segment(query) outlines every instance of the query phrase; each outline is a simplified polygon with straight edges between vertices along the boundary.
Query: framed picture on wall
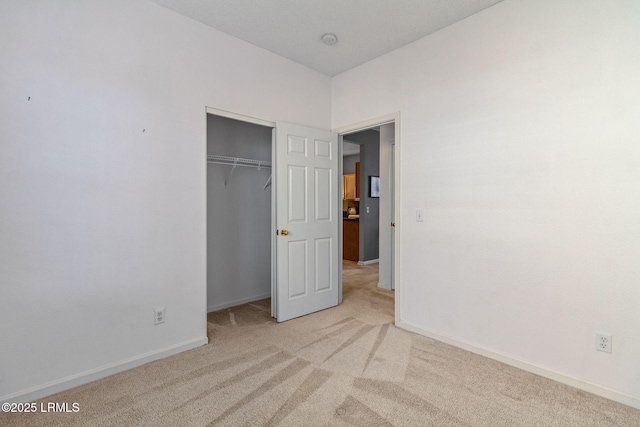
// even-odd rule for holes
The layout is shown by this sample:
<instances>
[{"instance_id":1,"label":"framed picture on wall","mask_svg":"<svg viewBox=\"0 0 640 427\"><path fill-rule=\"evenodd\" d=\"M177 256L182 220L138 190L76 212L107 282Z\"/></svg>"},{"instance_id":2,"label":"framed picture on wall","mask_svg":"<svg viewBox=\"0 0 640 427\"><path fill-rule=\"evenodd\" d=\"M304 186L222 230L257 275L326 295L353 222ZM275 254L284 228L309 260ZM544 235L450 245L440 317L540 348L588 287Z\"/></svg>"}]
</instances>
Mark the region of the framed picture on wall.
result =
<instances>
[{"instance_id":1,"label":"framed picture on wall","mask_svg":"<svg viewBox=\"0 0 640 427\"><path fill-rule=\"evenodd\" d=\"M379 176L369 176L370 183L369 184L369 197L372 198L379 198L380 196L380 180Z\"/></svg>"}]
</instances>

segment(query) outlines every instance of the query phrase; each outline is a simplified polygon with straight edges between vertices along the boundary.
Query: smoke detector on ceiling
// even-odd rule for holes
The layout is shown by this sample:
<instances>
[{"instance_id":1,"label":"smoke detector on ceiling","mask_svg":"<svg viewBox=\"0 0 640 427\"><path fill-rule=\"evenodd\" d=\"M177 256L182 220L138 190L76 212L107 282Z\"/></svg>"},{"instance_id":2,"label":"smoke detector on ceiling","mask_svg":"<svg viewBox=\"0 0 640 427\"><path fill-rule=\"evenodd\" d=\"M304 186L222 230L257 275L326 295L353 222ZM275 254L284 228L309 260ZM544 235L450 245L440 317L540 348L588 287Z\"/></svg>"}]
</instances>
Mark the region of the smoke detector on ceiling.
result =
<instances>
[{"instance_id":1,"label":"smoke detector on ceiling","mask_svg":"<svg viewBox=\"0 0 640 427\"><path fill-rule=\"evenodd\" d=\"M336 35L332 33L325 33L321 38L322 42L327 45L333 45L337 43L338 41L338 39Z\"/></svg>"}]
</instances>

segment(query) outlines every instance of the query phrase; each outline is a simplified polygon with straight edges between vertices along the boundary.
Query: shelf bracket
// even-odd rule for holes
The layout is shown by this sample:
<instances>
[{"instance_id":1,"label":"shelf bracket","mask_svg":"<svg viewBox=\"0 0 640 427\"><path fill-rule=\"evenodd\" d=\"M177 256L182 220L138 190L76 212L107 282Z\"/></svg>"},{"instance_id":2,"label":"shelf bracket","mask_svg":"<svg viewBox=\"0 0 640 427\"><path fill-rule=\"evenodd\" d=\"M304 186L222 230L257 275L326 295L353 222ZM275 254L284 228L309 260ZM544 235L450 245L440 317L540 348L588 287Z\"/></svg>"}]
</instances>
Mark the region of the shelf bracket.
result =
<instances>
[{"instance_id":1,"label":"shelf bracket","mask_svg":"<svg viewBox=\"0 0 640 427\"><path fill-rule=\"evenodd\" d=\"M266 189L270 184L271 186L272 175L270 175L263 188L263 190L267 190Z\"/></svg>"}]
</instances>

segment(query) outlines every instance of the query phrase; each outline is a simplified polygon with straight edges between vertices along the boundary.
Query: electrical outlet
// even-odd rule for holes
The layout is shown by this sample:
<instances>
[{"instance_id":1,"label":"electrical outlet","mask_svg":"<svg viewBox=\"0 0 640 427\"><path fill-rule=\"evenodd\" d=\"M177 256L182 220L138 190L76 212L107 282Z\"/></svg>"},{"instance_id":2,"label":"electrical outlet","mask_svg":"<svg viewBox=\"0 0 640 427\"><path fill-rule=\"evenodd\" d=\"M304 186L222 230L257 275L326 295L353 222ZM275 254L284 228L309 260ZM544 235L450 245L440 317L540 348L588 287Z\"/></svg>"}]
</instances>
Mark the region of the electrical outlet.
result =
<instances>
[{"instance_id":1,"label":"electrical outlet","mask_svg":"<svg viewBox=\"0 0 640 427\"><path fill-rule=\"evenodd\" d=\"M154 325L156 325L161 324L165 322L165 308L160 308L156 310L154 310Z\"/></svg>"},{"instance_id":2,"label":"electrical outlet","mask_svg":"<svg viewBox=\"0 0 640 427\"><path fill-rule=\"evenodd\" d=\"M607 352L608 353L612 353L612 336L608 334L603 334L597 333L596 336L596 349L599 351Z\"/></svg>"}]
</instances>

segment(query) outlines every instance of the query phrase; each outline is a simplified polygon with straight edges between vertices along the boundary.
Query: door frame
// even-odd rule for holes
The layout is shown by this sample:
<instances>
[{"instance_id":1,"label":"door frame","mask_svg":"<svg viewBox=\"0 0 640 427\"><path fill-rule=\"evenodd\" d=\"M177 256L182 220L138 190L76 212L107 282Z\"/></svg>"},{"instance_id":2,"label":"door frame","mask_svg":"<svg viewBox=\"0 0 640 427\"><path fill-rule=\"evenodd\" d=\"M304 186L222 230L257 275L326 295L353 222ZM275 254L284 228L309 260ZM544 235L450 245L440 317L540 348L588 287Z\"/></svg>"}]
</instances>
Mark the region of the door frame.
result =
<instances>
[{"instance_id":1,"label":"door frame","mask_svg":"<svg viewBox=\"0 0 640 427\"><path fill-rule=\"evenodd\" d=\"M206 106L206 113L236 120L250 123L272 128L276 128L276 122L273 122L253 117L231 112L210 107Z\"/></svg>"},{"instance_id":2,"label":"door frame","mask_svg":"<svg viewBox=\"0 0 640 427\"><path fill-rule=\"evenodd\" d=\"M395 145L393 163L393 179L394 183L393 202L393 218L395 218L395 232L391 234L393 239L391 260L392 264L393 285L395 289L395 299L394 297L395 308L394 312L396 325L400 323L401 317L402 296L401 273L399 266L401 262L401 252L399 222L400 217L398 213L401 199L401 187L400 166L401 158L400 111L393 113L362 121L332 129L332 131L337 133L339 138L339 156L342 156L342 144L344 135L391 123L395 123L394 130L394 143ZM339 302L342 303L342 266L340 263L340 298ZM340 232L339 236L340 242L339 247L342 248L342 223L340 223ZM339 172L342 174L342 164L340 164ZM339 206L341 206L341 200L339 200Z\"/></svg>"},{"instance_id":3,"label":"door frame","mask_svg":"<svg viewBox=\"0 0 640 427\"><path fill-rule=\"evenodd\" d=\"M258 118L228 111L214 108L206 106L206 114L210 114L227 118L271 128L272 130L271 146L272 156L272 164L275 157L275 136L276 122L273 122ZM276 266L275 247L276 243L275 239L276 219L276 205L275 192L272 187L271 196L271 283L271 313L275 318L276 306L276 302L274 297L276 294L275 285L276 287ZM272 167L272 177L275 172L275 167ZM206 143L205 145L205 160L206 158ZM208 270L205 275L208 277Z\"/></svg>"}]
</instances>

